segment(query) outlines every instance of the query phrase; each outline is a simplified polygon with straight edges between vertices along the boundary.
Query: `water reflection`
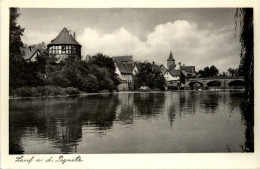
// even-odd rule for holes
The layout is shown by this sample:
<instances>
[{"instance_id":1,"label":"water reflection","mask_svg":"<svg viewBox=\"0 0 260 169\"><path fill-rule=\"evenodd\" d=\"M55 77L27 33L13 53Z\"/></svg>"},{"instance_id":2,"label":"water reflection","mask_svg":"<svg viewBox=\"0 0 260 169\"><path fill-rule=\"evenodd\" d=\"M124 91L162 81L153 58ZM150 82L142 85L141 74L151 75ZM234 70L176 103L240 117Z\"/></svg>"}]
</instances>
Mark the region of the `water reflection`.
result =
<instances>
[{"instance_id":1,"label":"water reflection","mask_svg":"<svg viewBox=\"0 0 260 169\"><path fill-rule=\"evenodd\" d=\"M138 93L134 95L133 101L134 105L134 109L137 115L139 115L145 118L149 118L154 116L154 117L160 113L161 113L162 108L164 107L165 95L164 93Z\"/></svg>"},{"instance_id":2,"label":"water reflection","mask_svg":"<svg viewBox=\"0 0 260 169\"><path fill-rule=\"evenodd\" d=\"M104 95L92 95L83 97L55 98L20 100L10 100L9 137L10 143L9 150L10 154L35 153L77 153L84 149L83 153L88 153L89 149L94 150L91 152L111 152L109 145L113 147L115 143L112 140L117 143L119 152L221 152L231 151L254 151L253 136L253 117L244 112L254 111L244 104L239 92L202 92L194 91L188 92L183 92L134 93L127 93ZM100 150L94 151L102 145L97 145L97 142L107 145ZM171 147L173 142L178 146ZM150 148L142 150L146 145ZM40 143L43 147L35 146ZM218 114L215 116L208 116L211 114ZM242 119L242 124L237 119ZM243 131L243 125L247 127ZM210 144L207 148L205 145ZM174 126L175 130L171 130ZM92 149L88 146L92 145ZM123 145L121 149L119 145Z\"/></svg>"},{"instance_id":3,"label":"water reflection","mask_svg":"<svg viewBox=\"0 0 260 169\"><path fill-rule=\"evenodd\" d=\"M242 116L242 120L243 122L246 127L245 134L245 138L246 140L244 144L241 144L242 151L245 152L254 152L254 105L253 101L243 101L241 105L240 105Z\"/></svg>"}]
</instances>

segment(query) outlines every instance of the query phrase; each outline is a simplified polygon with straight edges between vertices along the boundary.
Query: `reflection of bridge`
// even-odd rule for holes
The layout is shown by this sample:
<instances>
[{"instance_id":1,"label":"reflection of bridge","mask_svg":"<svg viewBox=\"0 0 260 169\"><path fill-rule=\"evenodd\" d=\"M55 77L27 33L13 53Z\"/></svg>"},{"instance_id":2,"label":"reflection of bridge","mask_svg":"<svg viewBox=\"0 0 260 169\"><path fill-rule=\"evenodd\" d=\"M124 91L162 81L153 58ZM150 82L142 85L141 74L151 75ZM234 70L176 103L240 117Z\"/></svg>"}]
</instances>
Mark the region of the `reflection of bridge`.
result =
<instances>
[{"instance_id":1,"label":"reflection of bridge","mask_svg":"<svg viewBox=\"0 0 260 169\"><path fill-rule=\"evenodd\" d=\"M192 88L197 87L205 88L210 87L228 88L233 87L243 87L244 85L244 77L242 76L238 76L240 77L214 77L196 78L190 78L186 79L186 83L185 81L186 86L188 86Z\"/></svg>"}]
</instances>

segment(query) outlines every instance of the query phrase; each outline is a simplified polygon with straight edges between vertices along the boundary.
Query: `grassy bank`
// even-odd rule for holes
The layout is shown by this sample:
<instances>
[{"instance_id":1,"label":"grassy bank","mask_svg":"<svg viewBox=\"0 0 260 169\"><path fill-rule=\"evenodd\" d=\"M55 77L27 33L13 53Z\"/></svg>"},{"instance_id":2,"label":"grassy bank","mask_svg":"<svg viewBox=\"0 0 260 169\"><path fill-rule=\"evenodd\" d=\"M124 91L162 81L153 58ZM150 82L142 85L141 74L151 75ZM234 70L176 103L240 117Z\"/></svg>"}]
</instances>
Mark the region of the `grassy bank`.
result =
<instances>
[{"instance_id":1,"label":"grassy bank","mask_svg":"<svg viewBox=\"0 0 260 169\"><path fill-rule=\"evenodd\" d=\"M37 87L23 87L12 90L10 90L9 96L12 97L37 97L54 96L62 96L75 95L80 94L80 92L77 88L69 87L65 88L54 86L41 86Z\"/></svg>"}]
</instances>

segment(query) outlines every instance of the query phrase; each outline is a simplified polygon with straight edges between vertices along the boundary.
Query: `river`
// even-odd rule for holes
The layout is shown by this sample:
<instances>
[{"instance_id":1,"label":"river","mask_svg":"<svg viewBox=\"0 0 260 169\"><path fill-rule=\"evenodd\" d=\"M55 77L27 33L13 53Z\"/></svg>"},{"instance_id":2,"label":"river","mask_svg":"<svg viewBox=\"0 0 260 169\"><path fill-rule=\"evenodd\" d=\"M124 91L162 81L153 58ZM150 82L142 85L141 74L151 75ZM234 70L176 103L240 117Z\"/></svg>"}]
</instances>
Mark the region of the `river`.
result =
<instances>
[{"instance_id":1,"label":"river","mask_svg":"<svg viewBox=\"0 0 260 169\"><path fill-rule=\"evenodd\" d=\"M9 150L10 154L49 154L72 153L82 154L93 153L172 153L233 152L252 151L252 125L245 117L244 99L241 91L169 91L165 92L143 93L123 93L92 95L76 97L66 97L27 99L19 99L9 100ZM247 127L249 123L251 127Z\"/></svg>"}]
</instances>

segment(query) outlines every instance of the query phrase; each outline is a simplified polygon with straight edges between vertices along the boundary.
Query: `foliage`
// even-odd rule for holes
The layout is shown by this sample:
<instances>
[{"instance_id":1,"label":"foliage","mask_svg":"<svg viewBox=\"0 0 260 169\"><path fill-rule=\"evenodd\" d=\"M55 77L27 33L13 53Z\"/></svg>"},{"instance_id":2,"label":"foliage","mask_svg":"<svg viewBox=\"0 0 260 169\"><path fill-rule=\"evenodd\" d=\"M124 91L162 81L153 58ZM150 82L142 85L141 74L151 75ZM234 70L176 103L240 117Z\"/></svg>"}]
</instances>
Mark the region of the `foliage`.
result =
<instances>
[{"instance_id":1,"label":"foliage","mask_svg":"<svg viewBox=\"0 0 260 169\"><path fill-rule=\"evenodd\" d=\"M79 90L77 88L69 87L67 88L65 88L65 93L70 94L68 95L72 95L79 94Z\"/></svg>"},{"instance_id":2,"label":"foliage","mask_svg":"<svg viewBox=\"0 0 260 169\"><path fill-rule=\"evenodd\" d=\"M245 90L248 98L253 98L254 94L254 35L253 30L254 32L253 15L253 8L238 8L235 15L236 29L237 27L239 22L240 30L240 41L241 45L240 58L241 58L240 63L240 68L244 74L245 86Z\"/></svg>"},{"instance_id":3,"label":"foliage","mask_svg":"<svg viewBox=\"0 0 260 169\"><path fill-rule=\"evenodd\" d=\"M92 57L90 61L90 65L98 65L96 66L101 67L106 68L106 69L108 72L108 74L107 74L111 79L113 82L109 81L109 83L113 83L114 87L111 88L116 89L117 87L120 83L119 78L118 80L118 76L115 72L115 68L116 69L113 61L111 57L110 59L108 56L101 54L103 53L99 53L93 56Z\"/></svg>"},{"instance_id":4,"label":"foliage","mask_svg":"<svg viewBox=\"0 0 260 169\"><path fill-rule=\"evenodd\" d=\"M238 69L229 68L227 71L229 72L231 76L235 76L235 74L236 74Z\"/></svg>"},{"instance_id":5,"label":"foliage","mask_svg":"<svg viewBox=\"0 0 260 169\"><path fill-rule=\"evenodd\" d=\"M213 64L211 67L208 67L208 66L203 69L204 70L199 70L198 72L201 78L202 77L216 77L218 75L219 71Z\"/></svg>"},{"instance_id":6,"label":"foliage","mask_svg":"<svg viewBox=\"0 0 260 169\"><path fill-rule=\"evenodd\" d=\"M165 79L164 78L161 74L160 72L155 71L150 63L142 63L140 67L140 69L138 73L134 76L134 84L135 89L139 89L141 86L145 85L152 89L158 88L162 90L164 90L166 83Z\"/></svg>"},{"instance_id":7,"label":"foliage","mask_svg":"<svg viewBox=\"0 0 260 169\"><path fill-rule=\"evenodd\" d=\"M227 71L229 72L231 76L243 76L243 70L242 72L241 68L235 68L237 69L229 68Z\"/></svg>"},{"instance_id":8,"label":"foliage","mask_svg":"<svg viewBox=\"0 0 260 169\"><path fill-rule=\"evenodd\" d=\"M30 87L26 87L28 86L24 87L18 88L12 91L12 96L17 97L36 97L51 96L66 95L66 93L69 94L78 94L78 90L74 88L70 89L66 88L66 89L60 87L52 86L48 86Z\"/></svg>"},{"instance_id":9,"label":"foliage","mask_svg":"<svg viewBox=\"0 0 260 169\"><path fill-rule=\"evenodd\" d=\"M9 74L10 88L15 88L21 85L24 85L25 82L22 76L22 72L18 69L23 66L24 62L22 58L22 55L20 49L23 45L22 41L21 40L21 36L23 35L24 29L21 28L20 25L17 24L17 20L20 14L18 8L10 8L10 14L9 41Z\"/></svg>"}]
</instances>

